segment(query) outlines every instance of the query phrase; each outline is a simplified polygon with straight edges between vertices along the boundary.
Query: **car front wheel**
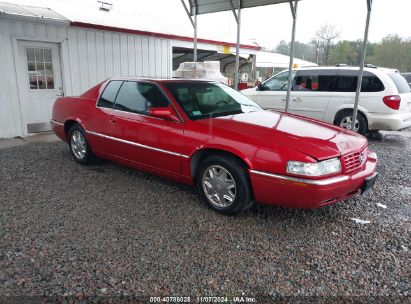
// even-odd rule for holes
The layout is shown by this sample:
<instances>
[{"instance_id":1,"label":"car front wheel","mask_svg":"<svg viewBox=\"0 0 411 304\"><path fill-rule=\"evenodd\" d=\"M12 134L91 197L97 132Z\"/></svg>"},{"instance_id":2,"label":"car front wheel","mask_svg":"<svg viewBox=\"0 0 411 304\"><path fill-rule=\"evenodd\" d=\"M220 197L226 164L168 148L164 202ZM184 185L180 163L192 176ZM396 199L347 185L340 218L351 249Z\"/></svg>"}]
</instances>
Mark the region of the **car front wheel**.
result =
<instances>
[{"instance_id":1,"label":"car front wheel","mask_svg":"<svg viewBox=\"0 0 411 304\"><path fill-rule=\"evenodd\" d=\"M252 204L252 193L247 170L244 164L233 157L215 155L208 157L201 165L197 177L197 186L200 194L210 208L220 213L228 215L233 215L238 213Z\"/></svg>"},{"instance_id":2,"label":"car front wheel","mask_svg":"<svg viewBox=\"0 0 411 304\"><path fill-rule=\"evenodd\" d=\"M68 139L69 149L71 154L75 161L81 164L86 165L91 164L93 160L94 156L85 135L85 131L77 123L70 128L68 135Z\"/></svg>"}]
</instances>

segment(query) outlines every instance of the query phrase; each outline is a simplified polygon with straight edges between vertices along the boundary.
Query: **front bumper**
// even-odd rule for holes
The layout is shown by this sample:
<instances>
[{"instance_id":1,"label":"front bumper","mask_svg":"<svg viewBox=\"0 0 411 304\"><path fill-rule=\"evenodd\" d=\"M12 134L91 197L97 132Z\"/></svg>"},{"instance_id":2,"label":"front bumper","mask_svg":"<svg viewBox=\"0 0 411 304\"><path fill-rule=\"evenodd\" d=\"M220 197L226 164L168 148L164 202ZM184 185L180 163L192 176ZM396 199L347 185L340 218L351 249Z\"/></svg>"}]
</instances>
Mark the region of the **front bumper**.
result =
<instances>
[{"instance_id":1,"label":"front bumper","mask_svg":"<svg viewBox=\"0 0 411 304\"><path fill-rule=\"evenodd\" d=\"M296 178L254 170L250 170L250 177L253 189L255 200L262 203L286 207L299 208L316 208L346 199L358 193L364 185L366 179L376 174L377 161L377 157L375 153L369 153L366 162L361 170L351 175L341 175L330 178L316 180Z\"/></svg>"}]
</instances>

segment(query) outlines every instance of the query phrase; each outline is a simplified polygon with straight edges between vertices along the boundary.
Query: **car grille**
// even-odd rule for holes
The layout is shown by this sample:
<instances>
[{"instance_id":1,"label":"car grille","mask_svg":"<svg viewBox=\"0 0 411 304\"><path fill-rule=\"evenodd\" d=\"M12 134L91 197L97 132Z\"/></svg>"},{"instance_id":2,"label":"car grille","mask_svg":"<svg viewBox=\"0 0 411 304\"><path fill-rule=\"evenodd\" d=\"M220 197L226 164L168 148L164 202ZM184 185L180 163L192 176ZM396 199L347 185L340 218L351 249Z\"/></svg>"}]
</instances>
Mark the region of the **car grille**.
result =
<instances>
[{"instance_id":1,"label":"car grille","mask_svg":"<svg viewBox=\"0 0 411 304\"><path fill-rule=\"evenodd\" d=\"M342 157L344 169L345 174L346 173L352 173L357 171L360 170L365 163L367 156L367 147L366 147L362 149L362 150L350 153ZM364 156L362 161L361 163L360 155Z\"/></svg>"}]
</instances>

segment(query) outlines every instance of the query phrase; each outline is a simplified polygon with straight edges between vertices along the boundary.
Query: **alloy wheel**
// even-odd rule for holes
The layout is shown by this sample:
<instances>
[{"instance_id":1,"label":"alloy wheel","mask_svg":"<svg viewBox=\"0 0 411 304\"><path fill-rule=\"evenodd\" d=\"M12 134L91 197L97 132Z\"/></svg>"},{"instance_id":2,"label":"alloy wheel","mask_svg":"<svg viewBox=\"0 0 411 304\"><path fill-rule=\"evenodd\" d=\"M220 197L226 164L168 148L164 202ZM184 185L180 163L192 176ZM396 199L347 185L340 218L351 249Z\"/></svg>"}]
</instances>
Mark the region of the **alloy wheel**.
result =
<instances>
[{"instance_id":1,"label":"alloy wheel","mask_svg":"<svg viewBox=\"0 0 411 304\"><path fill-rule=\"evenodd\" d=\"M210 203L219 208L226 208L232 205L236 198L236 183L233 177L230 172L223 167L218 165L210 165L204 172L202 178L202 186L205 194Z\"/></svg>"},{"instance_id":2,"label":"alloy wheel","mask_svg":"<svg viewBox=\"0 0 411 304\"><path fill-rule=\"evenodd\" d=\"M343 118L340 123L340 127L347 129L352 130L352 118L351 116L347 116ZM360 124L358 120L359 119L356 119L353 132L354 131L357 132L359 130Z\"/></svg>"},{"instance_id":3,"label":"alloy wheel","mask_svg":"<svg viewBox=\"0 0 411 304\"><path fill-rule=\"evenodd\" d=\"M73 154L78 160L82 160L85 157L87 149L86 141L82 133L81 132L76 130L72 133L70 141L71 145L71 149L73 153Z\"/></svg>"}]
</instances>

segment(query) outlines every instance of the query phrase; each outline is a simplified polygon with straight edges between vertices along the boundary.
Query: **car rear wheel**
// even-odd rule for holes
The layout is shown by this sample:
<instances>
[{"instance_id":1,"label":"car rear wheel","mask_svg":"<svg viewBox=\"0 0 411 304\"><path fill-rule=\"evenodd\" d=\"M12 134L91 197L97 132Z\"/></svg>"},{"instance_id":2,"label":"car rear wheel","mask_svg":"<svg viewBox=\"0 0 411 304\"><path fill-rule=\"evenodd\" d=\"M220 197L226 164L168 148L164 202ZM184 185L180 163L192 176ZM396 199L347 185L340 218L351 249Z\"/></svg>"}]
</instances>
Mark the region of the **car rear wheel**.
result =
<instances>
[{"instance_id":1,"label":"car rear wheel","mask_svg":"<svg viewBox=\"0 0 411 304\"><path fill-rule=\"evenodd\" d=\"M212 209L220 213L228 215L233 215L238 213L252 204L252 193L247 170L244 164L233 157L213 155L203 161L198 171L197 180L197 187L203 199L208 205Z\"/></svg>"},{"instance_id":2,"label":"car rear wheel","mask_svg":"<svg viewBox=\"0 0 411 304\"><path fill-rule=\"evenodd\" d=\"M351 130L352 122L352 118L353 112L351 111L344 111L340 113L336 117L335 121L335 125L337 125L343 128ZM363 114L359 113L358 112L356 119L356 120L353 131L362 134L366 134L368 130L368 127L367 122Z\"/></svg>"},{"instance_id":3,"label":"car rear wheel","mask_svg":"<svg viewBox=\"0 0 411 304\"><path fill-rule=\"evenodd\" d=\"M70 152L75 161L81 164L86 165L91 164L94 159L94 156L91 149L84 132L80 125L76 124L70 128L68 135L68 143Z\"/></svg>"}]
</instances>

